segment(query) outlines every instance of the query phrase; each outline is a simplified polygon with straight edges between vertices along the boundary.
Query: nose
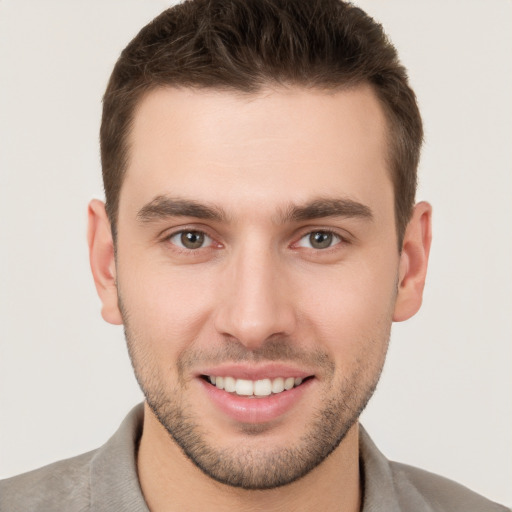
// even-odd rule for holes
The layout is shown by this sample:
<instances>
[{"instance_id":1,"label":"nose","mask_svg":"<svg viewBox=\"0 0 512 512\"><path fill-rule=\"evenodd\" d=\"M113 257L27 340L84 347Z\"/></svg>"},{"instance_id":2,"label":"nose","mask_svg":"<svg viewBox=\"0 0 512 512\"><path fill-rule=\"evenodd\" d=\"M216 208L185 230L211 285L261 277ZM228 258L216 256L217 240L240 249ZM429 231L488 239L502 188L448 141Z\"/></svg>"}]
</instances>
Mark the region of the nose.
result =
<instances>
[{"instance_id":1,"label":"nose","mask_svg":"<svg viewBox=\"0 0 512 512\"><path fill-rule=\"evenodd\" d=\"M216 310L215 327L220 334L233 338L250 350L256 350L273 336L290 336L295 329L296 321L293 305L293 298L289 293L286 271L279 255L260 244L247 244L232 253L223 276L223 280L220 286L223 291Z\"/></svg>"}]
</instances>

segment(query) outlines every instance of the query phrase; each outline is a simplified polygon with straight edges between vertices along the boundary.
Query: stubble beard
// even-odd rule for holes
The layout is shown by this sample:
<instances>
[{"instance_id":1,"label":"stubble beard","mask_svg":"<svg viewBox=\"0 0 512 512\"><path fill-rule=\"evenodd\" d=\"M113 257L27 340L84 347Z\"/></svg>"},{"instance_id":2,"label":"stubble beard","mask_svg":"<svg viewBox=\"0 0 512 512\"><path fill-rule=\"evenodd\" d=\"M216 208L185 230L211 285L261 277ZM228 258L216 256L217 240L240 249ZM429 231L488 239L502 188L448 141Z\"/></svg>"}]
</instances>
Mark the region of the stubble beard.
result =
<instances>
[{"instance_id":1,"label":"stubble beard","mask_svg":"<svg viewBox=\"0 0 512 512\"><path fill-rule=\"evenodd\" d=\"M262 449L255 449L250 442L243 446L239 445L225 449L215 448L209 440L208 427L199 425L193 410L184 400L186 384L182 374L188 360L193 361L195 357L192 353L186 355L177 363L178 383L176 389L168 389L160 375L159 367L130 329L125 317L125 334L129 353L137 380L153 413L172 438L191 462L210 478L227 485L250 490L272 489L289 484L303 477L319 465L340 445L347 433L357 420L374 392L381 373L389 338L389 329L386 341L371 341L370 345L374 343L384 343L383 353L377 362L372 366L367 363L368 359L360 358L356 368L340 382L334 381L334 364L326 353L309 354L309 359L321 361L327 375L331 375L331 386L324 385L325 389L336 386L337 390L332 392L321 403L298 442L292 446ZM221 358L238 353L234 360L290 360L291 349L289 342L280 340L268 344L261 349L256 356L238 343L230 345ZM246 425L245 433L252 437L265 434L265 429Z\"/></svg>"}]
</instances>

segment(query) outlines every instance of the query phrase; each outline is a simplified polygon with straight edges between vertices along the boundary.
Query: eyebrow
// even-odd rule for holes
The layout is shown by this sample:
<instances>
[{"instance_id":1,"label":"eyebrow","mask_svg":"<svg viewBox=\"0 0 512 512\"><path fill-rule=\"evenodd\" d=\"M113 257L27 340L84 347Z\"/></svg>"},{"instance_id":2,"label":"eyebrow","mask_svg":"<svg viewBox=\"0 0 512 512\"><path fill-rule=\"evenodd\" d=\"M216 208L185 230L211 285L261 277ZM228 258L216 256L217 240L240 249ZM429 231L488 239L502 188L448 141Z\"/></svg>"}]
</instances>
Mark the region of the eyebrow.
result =
<instances>
[{"instance_id":1,"label":"eyebrow","mask_svg":"<svg viewBox=\"0 0 512 512\"><path fill-rule=\"evenodd\" d=\"M171 217L192 217L201 219L218 221L219 222L226 221L227 217L224 211L218 207L206 205L193 200L169 197L165 196L158 196L142 207L137 214L137 219L143 222L149 222L155 220L162 220Z\"/></svg>"},{"instance_id":2,"label":"eyebrow","mask_svg":"<svg viewBox=\"0 0 512 512\"><path fill-rule=\"evenodd\" d=\"M369 207L359 202L346 198L318 198L304 205L290 205L282 216L282 222L293 221L302 221L330 217L360 218L373 220L373 213Z\"/></svg>"},{"instance_id":3,"label":"eyebrow","mask_svg":"<svg viewBox=\"0 0 512 512\"><path fill-rule=\"evenodd\" d=\"M301 205L292 204L281 213L277 219L278 223L297 222L329 217L361 218L371 220L373 219L373 213L369 207L359 202L346 198L318 198ZM141 208L137 214L137 219L144 223L156 220L162 220L172 217L189 217L220 222L226 222L228 217L225 211L217 206L204 204L190 199L176 198L165 196L157 196Z\"/></svg>"}]
</instances>

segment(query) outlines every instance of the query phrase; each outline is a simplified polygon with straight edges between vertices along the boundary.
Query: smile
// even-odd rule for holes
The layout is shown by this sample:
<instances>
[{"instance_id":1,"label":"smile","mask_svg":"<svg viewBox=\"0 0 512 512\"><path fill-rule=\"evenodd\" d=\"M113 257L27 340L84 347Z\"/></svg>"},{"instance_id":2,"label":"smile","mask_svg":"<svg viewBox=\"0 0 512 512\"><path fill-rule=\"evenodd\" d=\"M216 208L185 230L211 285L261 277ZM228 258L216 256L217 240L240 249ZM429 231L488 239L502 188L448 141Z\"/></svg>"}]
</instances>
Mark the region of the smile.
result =
<instances>
[{"instance_id":1,"label":"smile","mask_svg":"<svg viewBox=\"0 0 512 512\"><path fill-rule=\"evenodd\" d=\"M210 383L220 389L229 393L233 393L239 396L250 397L266 397L275 394L279 394L285 391L288 391L302 384L305 379L298 377L279 377L272 379L269 378L257 380L239 379L229 376L218 376L210 375L206 377Z\"/></svg>"},{"instance_id":2,"label":"smile","mask_svg":"<svg viewBox=\"0 0 512 512\"><path fill-rule=\"evenodd\" d=\"M306 371L281 365L271 364L253 368L241 365L233 365L227 364L220 368L205 369L197 376L202 388L209 400L219 412L238 423L253 424L264 423L276 420L299 407L305 395L311 396L312 390L316 389L316 375Z\"/></svg>"}]
</instances>

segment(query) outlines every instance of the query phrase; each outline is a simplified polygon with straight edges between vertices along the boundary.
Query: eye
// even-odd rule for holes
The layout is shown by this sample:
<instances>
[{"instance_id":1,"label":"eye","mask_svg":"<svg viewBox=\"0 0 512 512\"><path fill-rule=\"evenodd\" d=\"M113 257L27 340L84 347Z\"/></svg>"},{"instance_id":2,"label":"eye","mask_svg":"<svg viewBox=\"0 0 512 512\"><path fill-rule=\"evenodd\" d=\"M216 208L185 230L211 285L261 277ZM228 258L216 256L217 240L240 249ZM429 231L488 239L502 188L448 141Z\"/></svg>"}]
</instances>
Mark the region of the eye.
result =
<instances>
[{"instance_id":1,"label":"eye","mask_svg":"<svg viewBox=\"0 0 512 512\"><path fill-rule=\"evenodd\" d=\"M169 241L175 245L181 248L192 250L203 248L211 245L213 241L210 237L203 232L194 230L184 230L176 233L169 237Z\"/></svg>"},{"instance_id":2,"label":"eye","mask_svg":"<svg viewBox=\"0 0 512 512\"><path fill-rule=\"evenodd\" d=\"M317 230L309 233L302 237L297 244L297 246L302 247L310 248L320 250L329 248L343 240L340 237L332 232L328 231Z\"/></svg>"}]
</instances>

